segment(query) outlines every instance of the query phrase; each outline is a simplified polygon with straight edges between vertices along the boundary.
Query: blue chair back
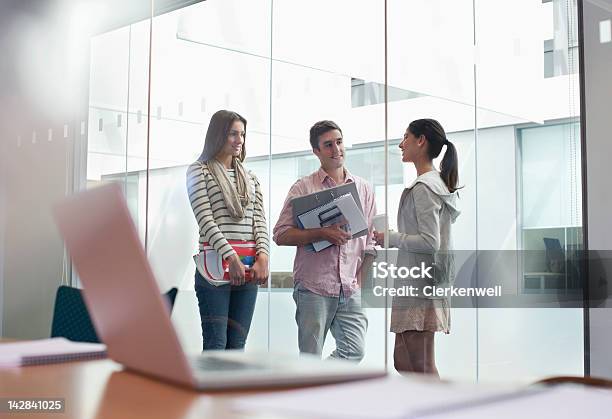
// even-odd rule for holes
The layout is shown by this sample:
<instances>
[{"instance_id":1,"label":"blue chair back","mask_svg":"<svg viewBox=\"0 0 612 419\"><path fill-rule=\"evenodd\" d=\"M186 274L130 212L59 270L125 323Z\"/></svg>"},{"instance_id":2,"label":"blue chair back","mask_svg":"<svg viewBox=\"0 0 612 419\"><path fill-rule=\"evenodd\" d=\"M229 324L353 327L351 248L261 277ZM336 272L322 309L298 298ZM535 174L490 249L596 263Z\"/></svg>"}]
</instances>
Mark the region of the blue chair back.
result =
<instances>
[{"instance_id":1,"label":"blue chair back","mask_svg":"<svg viewBox=\"0 0 612 419\"><path fill-rule=\"evenodd\" d=\"M63 285L57 289L51 332L51 337L64 337L73 341L99 343L100 341L90 317L80 289ZM170 310L172 312L178 289L174 287L164 294L170 303Z\"/></svg>"}]
</instances>

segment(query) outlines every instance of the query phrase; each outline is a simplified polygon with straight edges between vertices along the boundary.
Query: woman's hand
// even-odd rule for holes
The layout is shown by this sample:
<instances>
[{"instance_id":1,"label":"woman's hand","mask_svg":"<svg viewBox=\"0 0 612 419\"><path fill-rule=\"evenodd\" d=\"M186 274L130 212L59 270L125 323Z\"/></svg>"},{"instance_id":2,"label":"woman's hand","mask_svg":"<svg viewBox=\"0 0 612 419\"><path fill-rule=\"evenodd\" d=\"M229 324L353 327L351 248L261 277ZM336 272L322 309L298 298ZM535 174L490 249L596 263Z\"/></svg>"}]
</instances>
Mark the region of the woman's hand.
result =
<instances>
[{"instance_id":1,"label":"woman's hand","mask_svg":"<svg viewBox=\"0 0 612 419\"><path fill-rule=\"evenodd\" d=\"M383 246L384 246L384 232L373 231L373 240L374 240L376 245Z\"/></svg>"},{"instance_id":2,"label":"woman's hand","mask_svg":"<svg viewBox=\"0 0 612 419\"><path fill-rule=\"evenodd\" d=\"M268 257L265 253L261 253L257 255L256 261L251 269L251 280L255 283L259 285L263 285L267 280L269 275L268 262Z\"/></svg>"},{"instance_id":3,"label":"woman's hand","mask_svg":"<svg viewBox=\"0 0 612 419\"><path fill-rule=\"evenodd\" d=\"M230 284L238 286L245 284L245 266L241 261L237 254L234 254L228 258L229 268Z\"/></svg>"}]
</instances>

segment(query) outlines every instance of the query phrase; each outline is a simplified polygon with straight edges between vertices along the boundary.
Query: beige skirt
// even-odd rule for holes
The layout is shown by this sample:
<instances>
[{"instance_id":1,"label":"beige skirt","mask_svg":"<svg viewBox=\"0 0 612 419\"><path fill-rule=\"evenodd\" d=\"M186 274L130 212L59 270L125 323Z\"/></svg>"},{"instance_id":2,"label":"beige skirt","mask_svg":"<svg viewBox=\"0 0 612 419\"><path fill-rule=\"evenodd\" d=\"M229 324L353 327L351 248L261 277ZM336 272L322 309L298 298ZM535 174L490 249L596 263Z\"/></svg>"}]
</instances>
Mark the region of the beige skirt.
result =
<instances>
[{"instance_id":1,"label":"beige skirt","mask_svg":"<svg viewBox=\"0 0 612 419\"><path fill-rule=\"evenodd\" d=\"M450 331L450 302L446 299L428 299L409 297L394 297L392 306L390 331L396 333L400 333L408 331L420 331L443 332L448 334Z\"/></svg>"}]
</instances>

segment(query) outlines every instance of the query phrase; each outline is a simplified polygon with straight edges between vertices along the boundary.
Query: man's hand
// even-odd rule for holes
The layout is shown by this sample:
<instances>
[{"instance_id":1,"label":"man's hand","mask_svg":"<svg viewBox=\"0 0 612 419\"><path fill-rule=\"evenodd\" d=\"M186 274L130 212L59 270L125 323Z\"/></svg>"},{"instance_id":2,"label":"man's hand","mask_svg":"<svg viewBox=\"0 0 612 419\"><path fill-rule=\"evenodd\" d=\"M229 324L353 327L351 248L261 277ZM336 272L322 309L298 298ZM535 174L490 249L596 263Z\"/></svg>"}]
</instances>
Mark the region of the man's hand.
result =
<instances>
[{"instance_id":1,"label":"man's hand","mask_svg":"<svg viewBox=\"0 0 612 419\"><path fill-rule=\"evenodd\" d=\"M234 254L228 258L229 268L230 284L238 286L245 284L245 266L241 261L237 254Z\"/></svg>"},{"instance_id":2,"label":"man's hand","mask_svg":"<svg viewBox=\"0 0 612 419\"><path fill-rule=\"evenodd\" d=\"M269 275L268 262L268 256L263 253L257 254L257 258L251 270L251 280L255 283L259 285L264 284L267 280Z\"/></svg>"},{"instance_id":3,"label":"man's hand","mask_svg":"<svg viewBox=\"0 0 612 419\"><path fill-rule=\"evenodd\" d=\"M325 240L329 241L333 244L338 246L346 244L350 240L352 235L341 228L347 224L345 223L343 224L334 224L330 226L321 228L322 234Z\"/></svg>"}]
</instances>

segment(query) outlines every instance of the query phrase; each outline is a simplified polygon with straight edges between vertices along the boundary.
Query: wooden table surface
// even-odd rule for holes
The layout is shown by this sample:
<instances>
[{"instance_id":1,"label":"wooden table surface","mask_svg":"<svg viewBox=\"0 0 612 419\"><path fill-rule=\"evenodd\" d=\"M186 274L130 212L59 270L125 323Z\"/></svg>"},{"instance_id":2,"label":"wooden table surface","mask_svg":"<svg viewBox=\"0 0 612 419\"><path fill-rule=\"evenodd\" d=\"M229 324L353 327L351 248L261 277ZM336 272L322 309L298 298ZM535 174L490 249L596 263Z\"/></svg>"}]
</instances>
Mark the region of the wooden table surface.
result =
<instances>
[{"instance_id":1,"label":"wooden table surface","mask_svg":"<svg viewBox=\"0 0 612 419\"><path fill-rule=\"evenodd\" d=\"M0 418L73 418L77 419L100 418L145 418L149 419L162 418L166 419L179 418L232 418L259 417L274 418L269 414L248 412L248 414L232 410L231 400L248 393L237 392L203 393L175 386L123 370L122 366L110 360L100 360L64 363L5 369L0 368L0 398L65 398L65 412L44 414L0 413Z\"/></svg>"}]
</instances>

